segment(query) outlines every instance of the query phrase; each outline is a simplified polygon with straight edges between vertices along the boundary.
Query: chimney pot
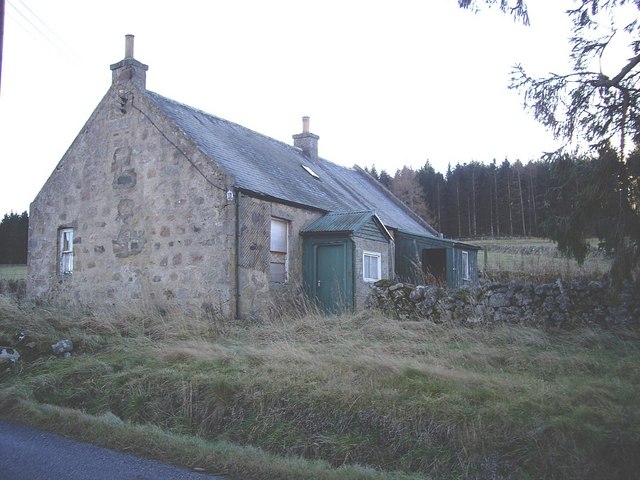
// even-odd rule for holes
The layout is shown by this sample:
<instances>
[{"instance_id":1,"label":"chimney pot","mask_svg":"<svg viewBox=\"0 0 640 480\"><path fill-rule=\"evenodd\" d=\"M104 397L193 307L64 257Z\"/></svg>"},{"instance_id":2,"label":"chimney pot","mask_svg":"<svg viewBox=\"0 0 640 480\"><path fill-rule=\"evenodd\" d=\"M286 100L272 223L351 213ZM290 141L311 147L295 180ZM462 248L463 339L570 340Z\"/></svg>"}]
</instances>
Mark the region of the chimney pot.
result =
<instances>
[{"instance_id":1,"label":"chimney pot","mask_svg":"<svg viewBox=\"0 0 640 480\"><path fill-rule=\"evenodd\" d=\"M303 125L303 133L309 133L309 123L310 117L308 116L304 116L302 117Z\"/></svg>"},{"instance_id":2,"label":"chimney pot","mask_svg":"<svg viewBox=\"0 0 640 480\"><path fill-rule=\"evenodd\" d=\"M134 35L130 34L126 34L128 35L125 35L125 59L133 59L134 55Z\"/></svg>"}]
</instances>

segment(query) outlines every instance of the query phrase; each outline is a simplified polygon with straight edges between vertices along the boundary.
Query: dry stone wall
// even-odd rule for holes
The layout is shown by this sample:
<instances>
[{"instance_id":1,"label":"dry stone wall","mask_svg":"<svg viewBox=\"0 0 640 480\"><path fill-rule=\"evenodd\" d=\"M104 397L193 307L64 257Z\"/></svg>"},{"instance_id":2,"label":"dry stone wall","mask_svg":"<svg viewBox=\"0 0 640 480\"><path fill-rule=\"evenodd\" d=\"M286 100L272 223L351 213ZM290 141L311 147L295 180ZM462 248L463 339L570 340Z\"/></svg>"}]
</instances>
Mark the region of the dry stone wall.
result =
<instances>
[{"instance_id":1,"label":"dry stone wall","mask_svg":"<svg viewBox=\"0 0 640 480\"><path fill-rule=\"evenodd\" d=\"M369 302L372 307L379 308L401 319L430 320L436 322L499 323L527 324L534 326L557 328L573 328L587 325L640 327L640 293L633 284L629 283L620 292L614 293L607 278L588 281L562 281L538 285L515 281L504 283L493 282L456 290L448 290L435 286L419 286L382 280L373 286Z\"/></svg>"}]
</instances>

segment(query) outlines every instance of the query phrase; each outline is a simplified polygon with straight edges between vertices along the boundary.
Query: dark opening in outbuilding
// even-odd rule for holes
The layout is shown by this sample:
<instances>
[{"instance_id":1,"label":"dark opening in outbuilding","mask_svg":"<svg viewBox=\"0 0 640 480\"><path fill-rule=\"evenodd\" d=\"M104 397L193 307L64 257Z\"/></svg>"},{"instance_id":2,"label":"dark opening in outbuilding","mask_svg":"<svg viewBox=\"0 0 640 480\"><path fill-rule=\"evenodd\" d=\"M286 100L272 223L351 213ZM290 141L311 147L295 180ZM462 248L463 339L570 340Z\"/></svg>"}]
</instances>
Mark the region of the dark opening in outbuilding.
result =
<instances>
[{"instance_id":1,"label":"dark opening in outbuilding","mask_svg":"<svg viewBox=\"0 0 640 480\"><path fill-rule=\"evenodd\" d=\"M422 249L422 270L425 275L434 277L436 282L442 284L446 284L446 248L437 248L435 249Z\"/></svg>"}]
</instances>

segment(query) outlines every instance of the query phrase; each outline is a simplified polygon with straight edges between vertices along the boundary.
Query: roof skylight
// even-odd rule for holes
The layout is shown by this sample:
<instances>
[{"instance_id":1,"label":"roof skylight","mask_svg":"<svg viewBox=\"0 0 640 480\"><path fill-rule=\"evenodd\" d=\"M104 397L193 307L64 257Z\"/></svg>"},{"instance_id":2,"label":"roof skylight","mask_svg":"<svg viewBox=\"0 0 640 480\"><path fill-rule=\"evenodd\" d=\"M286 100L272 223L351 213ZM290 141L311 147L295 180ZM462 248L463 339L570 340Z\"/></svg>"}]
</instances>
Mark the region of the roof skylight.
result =
<instances>
[{"instance_id":1,"label":"roof skylight","mask_svg":"<svg viewBox=\"0 0 640 480\"><path fill-rule=\"evenodd\" d=\"M304 165L301 165L301 166L308 174L317 179L320 179L320 177L310 168Z\"/></svg>"}]
</instances>

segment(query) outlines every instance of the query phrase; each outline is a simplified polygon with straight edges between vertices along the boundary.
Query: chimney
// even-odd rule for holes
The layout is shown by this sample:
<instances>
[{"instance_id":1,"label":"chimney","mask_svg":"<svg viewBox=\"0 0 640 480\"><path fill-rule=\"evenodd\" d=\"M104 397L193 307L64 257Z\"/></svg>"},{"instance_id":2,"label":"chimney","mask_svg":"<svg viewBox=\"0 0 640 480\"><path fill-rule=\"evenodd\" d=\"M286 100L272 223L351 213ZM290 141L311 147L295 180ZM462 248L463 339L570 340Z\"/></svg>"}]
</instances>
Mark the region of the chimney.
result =
<instances>
[{"instance_id":1,"label":"chimney","mask_svg":"<svg viewBox=\"0 0 640 480\"><path fill-rule=\"evenodd\" d=\"M134 57L133 53L134 49L134 35L130 34L126 34L128 35L125 35L125 59L133 59Z\"/></svg>"},{"instance_id":2,"label":"chimney","mask_svg":"<svg viewBox=\"0 0 640 480\"><path fill-rule=\"evenodd\" d=\"M125 36L125 56L123 60L110 66L112 73L112 85L121 84L130 82L134 84L138 87L144 89L146 88L146 73L148 66L134 59L133 53L134 51L134 35L129 34Z\"/></svg>"},{"instance_id":3,"label":"chimney","mask_svg":"<svg viewBox=\"0 0 640 480\"><path fill-rule=\"evenodd\" d=\"M294 146L300 148L306 156L313 160L318 159L318 142L319 136L318 136L309 132L309 117L307 116L302 117L303 125L303 129L302 133L293 135L294 142Z\"/></svg>"}]
</instances>

